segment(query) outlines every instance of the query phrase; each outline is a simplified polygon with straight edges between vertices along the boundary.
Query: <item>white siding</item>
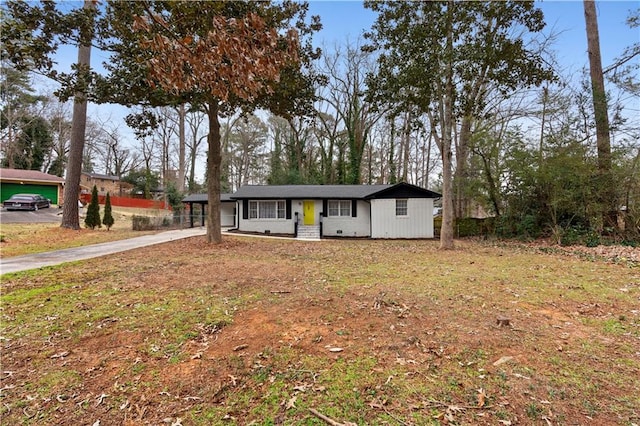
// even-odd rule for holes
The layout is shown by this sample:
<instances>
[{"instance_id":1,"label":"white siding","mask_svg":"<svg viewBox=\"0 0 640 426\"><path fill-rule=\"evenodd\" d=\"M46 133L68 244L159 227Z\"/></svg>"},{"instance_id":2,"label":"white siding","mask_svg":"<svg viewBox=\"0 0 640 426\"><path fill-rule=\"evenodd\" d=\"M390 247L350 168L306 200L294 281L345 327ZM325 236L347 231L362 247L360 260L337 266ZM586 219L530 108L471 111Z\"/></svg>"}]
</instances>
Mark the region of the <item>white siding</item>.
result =
<instances>
[{"instance_id":1,"label":"white siding","mask_svg":"<svg viewBox=\"0 0 640 426\"><path fill-rule=\"evenodd\" d=\"M303 210L302 200L291 200L291 219L243 219L243 201L238 202L238 210L239 224L238 229L241 231L263 233L268 229L270 233L285 234L294 234L294 225L297 211L300 222L302 224ZM314 208L316 216L322 209L322 203L316 200Z\"/></svg>"},{"instance_id":2,"label":"white siding","mask_svg":"<svg viewBox=\"0 0 640 426\"><path fill-rule=\"evenodd\" d=\"M371 233L370 220L370 204L365 201L357 201L357 217L331 217L327 216L322 218L323 228L322 226L323 236L362 237L369 237ZM343 231L340 233L337 231Z\"/></svg>"},{"instance_id":3,"label":"white siding","mask_svg":"<svg viewBox=\"0 0 640 426\"><path fill-rule=\"evenodd\" d=\"M222 202L220 210L221 218L221 227L232 227L236 225L236 218L234 212L236 205L235 201L232 203L228 202Z\"/></svg>"},{"instance_id":4,"label":"white siding","mask_svg":"<svg viewBox=\"0 0 640 426\"><path fill-rule=\"evenodd\" d=\"M396 216L396 199L381 199L371 200L371 238L434 238L433 223L433 199L427 198L409 198L407 205L407 216Z\"/></svg>"}]
</instances>

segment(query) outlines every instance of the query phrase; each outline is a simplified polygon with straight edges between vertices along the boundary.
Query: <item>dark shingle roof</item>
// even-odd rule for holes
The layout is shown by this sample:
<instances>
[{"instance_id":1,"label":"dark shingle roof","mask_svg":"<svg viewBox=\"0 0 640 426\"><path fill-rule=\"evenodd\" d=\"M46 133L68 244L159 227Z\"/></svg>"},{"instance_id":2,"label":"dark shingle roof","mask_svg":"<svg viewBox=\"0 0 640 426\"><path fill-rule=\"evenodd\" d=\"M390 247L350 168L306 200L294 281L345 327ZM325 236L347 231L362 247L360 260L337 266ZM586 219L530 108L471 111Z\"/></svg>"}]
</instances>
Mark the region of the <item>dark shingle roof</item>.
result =
<instances>
[{"instance_id":1,"label":"dark shingle roof","mask_svg":"<svg viewBox=\"0 0 640 426\"><path fill-rule=\"evenodd\" d=\"M248 185L242 187L231 196L235 199L280 199L284 198L293 199L363 199L382 190L392 187L392 185Z\"/></svg>"},{"instance_id":2,"label":"dark shingle roof","mask_svg":"<svg viewBox=\"0 0 640 426\"><path fill-rule=\"evenodd\" d=\"M117 176L113 175L98 174L94 173L83 172L81 173L93 179L111 180L118 181L121 179Z\"/></svg>"},{"instance_id":3,"label":"dark shingle roof","mask_svg":"<svg viewBox=\"0 0 640 426\"><path fill-rule=\"evenodd\" d=\"M221 201L229 201L247 199L357 199L384 198L396 195L404 197L433 198L440 198L440 194L406 183L400 183L393 185L388 184L384 185L245 185L232 194L221 194ZM193 202L206 203L208 199L206 192L202 194L193 194L184 198L182 202Z\"/></svg>"}]
</instances>

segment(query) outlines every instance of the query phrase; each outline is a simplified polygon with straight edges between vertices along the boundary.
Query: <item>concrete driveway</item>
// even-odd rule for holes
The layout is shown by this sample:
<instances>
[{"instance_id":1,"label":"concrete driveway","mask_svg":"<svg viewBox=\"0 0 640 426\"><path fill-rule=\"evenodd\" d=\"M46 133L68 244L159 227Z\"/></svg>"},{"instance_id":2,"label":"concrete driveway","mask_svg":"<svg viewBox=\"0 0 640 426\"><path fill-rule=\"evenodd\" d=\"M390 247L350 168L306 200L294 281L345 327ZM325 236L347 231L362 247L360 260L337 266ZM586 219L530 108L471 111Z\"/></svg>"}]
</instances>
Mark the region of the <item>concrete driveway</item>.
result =
<instances>
[{"instance_id":1,"label":"concrete driveway","mask_svg":"<svg viewBox=\"0 0 640 426\"><path fill-rule=\"evenodd\" d=\"M35 211L7 211L4 207L0 211L0 223L61 223L61 219L62 209L60 209L56 206L52 206L52 207Z\"/></svg>"},{"instance_id":2,"label":"concrete driveway","mask_svg":"<svg viewBox=\"0 0 640 426\"><path fill-rule=\"evenodd\" d=\"M0 274L12 273L70 262L88 259L138 248L201 235L206 235L206 228L201 227L167 231L156 234L103 243L36 254L4 258L0 259Z\"/></svg>"}]
</instances>

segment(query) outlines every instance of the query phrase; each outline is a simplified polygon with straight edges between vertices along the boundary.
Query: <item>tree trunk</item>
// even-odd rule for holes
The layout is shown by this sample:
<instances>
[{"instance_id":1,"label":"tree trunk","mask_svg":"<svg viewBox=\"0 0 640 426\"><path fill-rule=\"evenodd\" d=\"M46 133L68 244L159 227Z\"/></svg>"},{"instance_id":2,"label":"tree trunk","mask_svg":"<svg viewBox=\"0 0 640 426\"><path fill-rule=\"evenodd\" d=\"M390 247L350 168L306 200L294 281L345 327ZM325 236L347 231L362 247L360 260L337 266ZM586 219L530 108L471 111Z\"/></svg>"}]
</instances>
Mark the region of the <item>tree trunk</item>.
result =
<instances>
[{"instance_id":1,"label":"tree trunk","mask_svg":"<svg viewBox=\"0 0 640 426\"><path fill-rule=\"evenodd\" d=\"M455 183L454 206L455 212L454 217L459 218L468 216L470 202L467 187L469 178L468 174L469 152L469 147L470 143L472 118L469 114L465 114L462 119L460 131L456 147L456 169L454 179Z\"/></svg>"},{"instance_id":2,"label":"tree trunk","mask_svg":"<svg viewBox=\"0 0 640 426\"><path fill-rule=\"evenodd\" d=\"M221 143L220 124L218 114L218 102L215 100L209 103L207 111L209 122L208 147L207 170L208 215L207 218L207 242L218 244L222 242L220 208L220 199L221 187L220 183L221 171Z\"/></svg>"},{"instance_id":3,"label":"tree trunk","mask_svg":"<svg viewBox=\"0 0 640 426\"><path fill-rule=\"evenodd\" d=\"M453 93L454 89L453 84L453 37L452 18L454 2L449 0L447 10L449 20L446 37L446 76L444 84L444 91L441 102L442 130L441 152L442 156L443 180L442 221L440 237L440 249L448 250L454 248L454 242L453 221L454 217L453 206L452 146L453 122Z\"/></svg>"},{"instance_id":4,"label":"tree trunk","mask_svg":"<svg viewBox=\"0 0 640 426\"><path fill-rule=\"evenodd\" d=\"M179 108L179 160L178 164L177 189L180 193L183 193L185 188L185 163L186 141L185 118L185 105L181 104Z\"/></svg>"},{"instance_id":5,"label":"tree trunk","mask_svg":"<svg viewBox=\"0 0 640 426\"><path fill-rule=\"evenodd\" d=\"M411 117L409 112L407 112L404 117L405 123L404 121L403 132L401 141L402 151L402 182L408 182L409 171L410 151L410 143L411 129L410 127Z\"/></svg>"},{"instance_id":6,"label":"tree trunk","mask_svg":"<svg viewBox=\"0 0 640 426\"><path fill-rule=\"evenodd\" d=\"M603 76L595 2L591 0L583 0L586 26L590 74L592 89L594 116L596 127L596 139L598 159L598 177L597 200L602 209L604 227L617 227L616 212L617 214L616 197L613 191L614 185L611 173L612 164L611 159L611 151L607 102Z\"/></svg>"},{"instance_id":7,"label":"tree trunk","mask_svg":"<svg viewBox=\"0 0 640 426\"><path fill-rule=\"evenodd\" d=\"M68 164L65 181L61 227L75 230L80 229L78 206L84 149L87 114L87 104L86 93L79 91L75 92ZM93 27L84 27L81 31L81 43L78 50L78 73L85 73L89 71L90 66L91 41L93 33ZM95 2L91 0L85 0L84 8L88 10L95 7Z\"/></svg>"}]
</instances>

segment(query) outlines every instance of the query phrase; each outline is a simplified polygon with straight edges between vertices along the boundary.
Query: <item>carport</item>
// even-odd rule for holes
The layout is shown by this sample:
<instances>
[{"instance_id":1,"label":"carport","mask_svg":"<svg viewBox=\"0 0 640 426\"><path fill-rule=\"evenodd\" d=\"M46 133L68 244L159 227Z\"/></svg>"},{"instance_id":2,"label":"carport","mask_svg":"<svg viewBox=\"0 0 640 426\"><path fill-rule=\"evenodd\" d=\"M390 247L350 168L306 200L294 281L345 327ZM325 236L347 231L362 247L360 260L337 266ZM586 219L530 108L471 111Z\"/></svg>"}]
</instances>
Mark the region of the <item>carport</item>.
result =
<instances>
[{"instance_id":1,"label":"carport","mask_svg":"<svg viewBox=\"0 0 640 426\"><path fill-rule=\"evenodd\" d=\"M199 215L201 223L200 226L205 226L205 220L208 209L208 194L201 193L199 194L190 194L181 201L189 206L190 227L194 228L194 205L199 205L201 214ZM221 226L227 228L236 226L236 201L231 199L231 194L221 194L220 202L221 201L220 213L221 219Z\"/></svg>"},{"instance_id":2,"label":"carport","mask_svg":"<svg viewBox=\"0 0 640 426\"><path fill-rule=\"evenodd\" d=\"M57 176L33 170L6 169L2 168L0 171L0 202L3 202L15 194L22 193L28 193L39 194L51 200L51 204L61 204L62 200L64 179Z\"/></svg>"}]
</instances>

